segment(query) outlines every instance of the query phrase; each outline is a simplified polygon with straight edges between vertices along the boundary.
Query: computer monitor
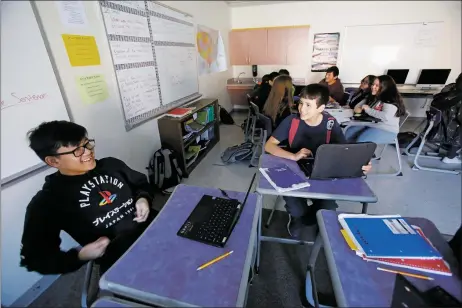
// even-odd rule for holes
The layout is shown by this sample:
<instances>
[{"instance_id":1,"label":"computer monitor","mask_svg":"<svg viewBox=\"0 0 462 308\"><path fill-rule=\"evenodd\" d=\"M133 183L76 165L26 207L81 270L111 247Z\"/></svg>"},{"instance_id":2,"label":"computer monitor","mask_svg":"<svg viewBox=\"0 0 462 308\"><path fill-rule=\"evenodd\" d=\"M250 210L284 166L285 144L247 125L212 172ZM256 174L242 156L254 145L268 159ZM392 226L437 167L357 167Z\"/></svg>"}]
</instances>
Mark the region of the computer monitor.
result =
<instances>
[{"instance_id":1,"label":"computer monitor","mask_svg":"<svg viewBox=\"0 0 462 308\"><path fill-rule=\"evenodd\" d=\"M395 83L399 85L405 84L405 81L409 72L409 69L388 69L386 74L394 79Z\"/></svg>"},{"instance_id":2,"label":"computer monitor","mask_svg":"<svg viewBox=\"0 0 462 308\"><path fill-rule=\"evenodd\" d=\"M446 82L450 73L451 69L422 69L419 77L417 81L417 85L416 86L420 88L431 88L437 86L445 85Z\"/></svg>"}]
</instances>

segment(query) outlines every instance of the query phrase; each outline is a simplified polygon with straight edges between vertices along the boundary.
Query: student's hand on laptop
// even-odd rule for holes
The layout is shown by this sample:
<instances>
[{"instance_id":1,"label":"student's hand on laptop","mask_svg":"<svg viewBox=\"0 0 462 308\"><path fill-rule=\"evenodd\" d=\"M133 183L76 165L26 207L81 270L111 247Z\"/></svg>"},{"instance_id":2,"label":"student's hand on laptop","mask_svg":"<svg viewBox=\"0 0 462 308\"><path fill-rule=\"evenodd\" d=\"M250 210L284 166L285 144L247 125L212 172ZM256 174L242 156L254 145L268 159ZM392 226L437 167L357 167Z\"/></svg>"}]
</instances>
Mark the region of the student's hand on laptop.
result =
<instances>
[{"instance_id":1,"label":"student's hand on laptop","mask_svg":"<svg viewBox=\"0 0 462 308\"><path fill-rule=\"evenodd\" d=\"M356 114L360 114L362 111L362 106L360 107L355 107L354 110L355 115Z\"/></svg>"},{"instance_id":2,"label":"student's hand on laptop","mask_svg":"<svg viewBox=\"0 0 462 308\"><path fill-rule=\"evenodd\" d=\"M93 242L88 244L81 248L78 254L78 258L81 260L85 261L92 260L96 259L104 255L106 249L110 242L109 238L105 237L100 237L99 239Z\"/></svg>"},{"instance_id":3,"label":"student's hand on laptop","mask_svg":"<svg viewBox=\"0 0 462 308\"><path fill-rule=\"evenodd\" d=\"M372 169L372 164L370 160L369 163L367 165L363 166L362 167L363 173L366 174Z\"/></svg>"},{"instance_id":4,"label":"student's hand on laptop","mask_svg":"<svg viewBox=\"0 0 462 308\"><path fill-rule=\"evenodd\" d=\"M146 220L148 217L150 211L149 204L148 200L144 198L139 198L141 199L138 199L135 206L136 208L136 216L133 220L139 223L146 221Z\"/></svg>"},{"instance_id":5,"label":"student's hand on laptop","mask_svg":"<svg viewBox=\"0 0 462 308\"><path fill-rule=\"evenodd\" d=\"M307 158L307 157L312 155L312 152L309 150L305 148L302 148L302 149L293 155L293 160L296 161L301 160L299 159Z\"/></svg>"}]
</instances>

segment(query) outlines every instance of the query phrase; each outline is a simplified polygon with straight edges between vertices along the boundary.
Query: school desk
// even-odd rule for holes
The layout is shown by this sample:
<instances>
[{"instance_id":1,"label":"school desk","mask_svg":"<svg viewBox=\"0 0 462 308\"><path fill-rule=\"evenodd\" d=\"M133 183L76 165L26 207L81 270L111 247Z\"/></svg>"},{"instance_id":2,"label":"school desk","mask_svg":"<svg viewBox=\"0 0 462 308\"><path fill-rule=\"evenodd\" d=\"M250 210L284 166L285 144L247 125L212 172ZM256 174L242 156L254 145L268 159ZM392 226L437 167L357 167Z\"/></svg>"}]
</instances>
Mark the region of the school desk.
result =
<instances>
[{"instance_id":1,"label":"school desk","mask_svg":"<svg viewBox=\"0 0 462 308\"><path fill-rule=\"evenodd\" d=\"M223 197L219 189L182 185L178 185L161 211L148 228L132 246L102 277L99 284L101 289L106 291L151 305L167 307L191 307L195 306L208 307L243 307L246 302L250 270L254 265L256 242L259 204L262 200L256 193L250 193L240 217L225 247L220 248L204 244L177 236L178 231L204 194ZM235 251L230 256L200 271L195 271L199 266L231 250ZM226 191L229 197L243 201L246 193Z\"/></svg>"},{"instance_id":2,"label":"school desk","mask_svg":"<svg viewBox=\"0 0 462 308\"><path fill-rule=\"evenodd\" d=\"M144 305L113 297L112 297L105 296L98 299L92 304L91 308L101 308L105 307L110 308L119 308L140 307L150 307L145 305Z\"/></svg>"},{"instance_id":3,"label":"school desk","mask_svg":"<svg viewBox=\"0 0 462 308\"><path fill-rule=\"evenodd\" d=\"M310 199L318 199L340 201L345 201L358 202L362 203L362 214L367 212L368 203L374 203L378 201L377 197L366 183L363 178L340 179L330 180L316 180L306 179L311 186L300 189L281 193L274 189L267 179L258 172L257 185L256 191L263 196L264 195L286 196L299 197ZM301 176L306 177L300 169L295 161L285 159L268 154L264 154L260 157L259 168L265 168L276 167L284 164ZM261 235L261 228L262 212L260 208L259 217L257 255L256 271L259 271L260 251L260 246L262 241L266 241L290 244L314 244L312 242L290 239L271 237Z\"/></svg>"},{"instance_id":4,"label":"school desk","mask_svg":"<svg viewBox=\"0 0 462 308\"><path fill-rule=\"evenodd\" d=\"M372 262L368 262L355 255L354 251L350 249L340 232L341 227L338 221L338 213L334 211L321 210L316 214L319 227L319 233L312 250L309 261L309 269L307 276L311 274L311 281L314 291L316 287L314 275L314 265L320 248L324 247L329 272L336 300L338 307L391 307L395 278L395 274L384 272L377 270L377 266L393 269L400 271L423 275L434 278L434 280L430 281L417 278L405 277L410 281L421 291L425 291L435 286L439 285L455 297L462 301L462 282L456 275L457 262L454 257L451 249L432 222L423 218L406 218L410 224L421 227L424 233L452 268L453 276L446 276L415 271L402 268L392 267ZM318 296L314 296L315 303Z\"/></svg>"}]
</instances>

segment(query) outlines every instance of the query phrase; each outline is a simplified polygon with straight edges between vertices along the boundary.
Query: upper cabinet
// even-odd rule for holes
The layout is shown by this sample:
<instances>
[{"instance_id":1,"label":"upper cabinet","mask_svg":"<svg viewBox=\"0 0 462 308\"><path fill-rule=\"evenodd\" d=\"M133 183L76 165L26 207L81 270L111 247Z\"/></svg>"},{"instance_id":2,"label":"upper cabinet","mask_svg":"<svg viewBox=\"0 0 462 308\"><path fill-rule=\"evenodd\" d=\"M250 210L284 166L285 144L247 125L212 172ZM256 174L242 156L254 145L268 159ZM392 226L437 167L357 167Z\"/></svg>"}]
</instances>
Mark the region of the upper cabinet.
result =
<instances>
[{"instance_id":1,"label":"upper cabinet","mask_svg":"<svg viewBox=\"0 0 462 308\"><path fill-rule=\"evenodd\" d=\"M309 34L309 26L296 26L294 27L282 27L232 30L229 37L230 55L231 65L284 65L303 64L308 62L309 54L308 46Z\"/></svg>"}]
</instances>

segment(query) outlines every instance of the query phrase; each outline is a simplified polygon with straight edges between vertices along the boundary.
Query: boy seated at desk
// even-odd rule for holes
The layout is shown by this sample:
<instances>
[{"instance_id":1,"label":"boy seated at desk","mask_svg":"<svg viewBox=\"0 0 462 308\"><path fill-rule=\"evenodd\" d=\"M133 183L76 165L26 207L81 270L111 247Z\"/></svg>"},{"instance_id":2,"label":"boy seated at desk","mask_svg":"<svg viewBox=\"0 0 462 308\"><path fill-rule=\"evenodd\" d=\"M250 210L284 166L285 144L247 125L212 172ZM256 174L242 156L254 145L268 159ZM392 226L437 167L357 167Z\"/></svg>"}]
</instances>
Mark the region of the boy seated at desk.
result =
<instances>
[{"instance_id":1,"label":"boy seated at desk","mask_svg":"<svg viewBox=\"0 0 462 308\"><path fill-rule=\"evenodd\" d=\"M334 102L338 102L339 104L343 104L344 89L343 85L338 77L339 75L339 70L337 66L331 66L333 67L329 67L326 71L325 78L324 78L318 83L327 87L329 91L329 98L328 102L332 103Z\"/></svg>"},{"instance_id":2,"label":"boy seated at desk","mask_svg":"<svg viewBox=\"0 0 462 308\"><path fill-rule=\"evenodd\" d=\"M265 145L266 152L279 157L296 161L311 156L315 156L319 146L326 143L328 130L327 128L330 115L324 112L325 106L329 100L329 91L325 86L318 84L312 84L305 87L301 92L298 106L299 114L293 114L289 116L279 125ZM307 199L298 197L288 197L284 196L285 207L290 216L288 227L288 231L291 236L299 239L304 225L316 225L316 212L321 209L328 209L332 210L337 208L336 202L329 200L311 200L313 204L310 206L307 205ZM331 130L330 143L346 143L346 139L337 121L335 121ZM286 150L277 146L283 141L288 140L290 134L294 134L293 141ZM298 128L294 131L291 127L292 120L299 120ZM363 166L364 173L370 172L371 166L371 162L367 166Z\"/></svg>"},{"instance_id":3,"label":"boy seated at desk","mask_svg":"<svg viewBox=\"0 0 462 308\"><path fill-rule=\"evenodd\" d=\"M30 271L34 271L44 274L61 274L75 271L88 261L93 260L100 264L100 272L105 272L131 245L145 229L157 212L150 210L152 201L149 184L145 175L131 169L123 162L110 156L96 161L94 151L95 141L87 137L87 129L77 124L65 121L44 122L29 133L30 146L42 161L51 167L56 168L57 172L46 176L43 188L31 200L26 211L21 249L21 266ZM65 231L83 247L64 251L60 250L60 231Z\"/></svg>"}]
</instances>

